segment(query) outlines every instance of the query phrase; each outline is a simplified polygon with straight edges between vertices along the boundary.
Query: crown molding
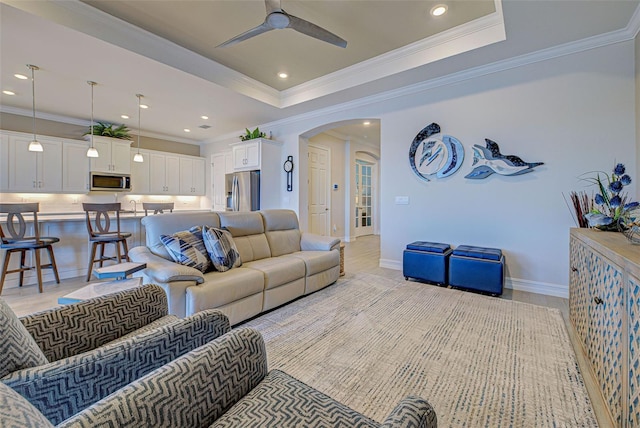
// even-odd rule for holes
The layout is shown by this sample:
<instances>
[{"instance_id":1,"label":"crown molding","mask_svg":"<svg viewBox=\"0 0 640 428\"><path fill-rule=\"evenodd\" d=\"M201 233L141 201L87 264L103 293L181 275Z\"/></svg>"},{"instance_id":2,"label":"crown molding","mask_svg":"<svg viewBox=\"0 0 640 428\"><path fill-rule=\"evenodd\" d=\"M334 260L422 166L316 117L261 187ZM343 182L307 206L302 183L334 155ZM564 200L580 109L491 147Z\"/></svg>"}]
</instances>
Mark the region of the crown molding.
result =
<instances>
[{"instance_id":1,"label":"crown molding","mask_svg":"<svg viewBox=\"0 0 640 428\"><path fill-rule=\"evenodd\" d=\"M629 33L631 38L635 38L640 30L640 6L639 4L626 27L626 29Z\"/></svg>"},{"instance_id":2,"label":"crown molding","mask_svg":"<svg viewBox=\"0 0 640 428\"><path fill-rule=\"evenodd\" d=\"M634 25L629 25L622 29L545 49L465 70L400 88L365 97L306 113L259 125L262 128L276 128L333 114L340 113L406 96L410 96L436 88L452 85L469 80L512 69L521 67L606 46L633 40L640 29L640 16L637 20L632 18ZM637 8L634 18L640 15ZM219 141L218 137L210 142Z\"/></svg>"},{"instance_id":3,"label":"crown molding","mask_svg":"<svg viewBox=\"0 0 640 428\"><path fill-rule=\"evenodd\" d=\"M91 123L89 120L82 119L49 113L36 111L36 119L47 120L67 124L86 127L90 127ZM167 141L176 142L194 145L202 145L201 141L192 140L173 136L145 131L141 131L139 135L146 137L159 139ZM0 112L3 113L11 114L28 117L32 117L33 113L32 110L2 105L0 105ZM137 136L137 130L132 131L136 135L131 137Z\"/></svg>"},{"instance_id":4,"label":"crown molding","mask_svg":"<svg viewBox=\"0 0 640 428\"><path fill-rule=\"evenodd\" d=\"M370 59L282 91L280 107L284 108L337 92L437 61L448 57L506 40L506 35L501 0L494 0L496 11L486 16L445 31Z\"/></svg>"}]
</instances>

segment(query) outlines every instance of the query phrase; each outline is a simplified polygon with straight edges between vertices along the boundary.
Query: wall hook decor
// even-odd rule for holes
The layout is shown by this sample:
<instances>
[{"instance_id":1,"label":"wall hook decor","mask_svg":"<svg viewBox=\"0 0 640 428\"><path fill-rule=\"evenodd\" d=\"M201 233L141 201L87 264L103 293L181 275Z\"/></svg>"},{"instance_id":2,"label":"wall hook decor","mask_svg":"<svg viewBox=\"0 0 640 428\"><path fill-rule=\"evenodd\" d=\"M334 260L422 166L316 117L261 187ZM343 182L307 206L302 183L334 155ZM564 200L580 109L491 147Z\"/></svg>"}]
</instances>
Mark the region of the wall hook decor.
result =
<instances>
[{"instance_id":1,"label":"wall hook decor","mask_svg":"<svg viewBox=\"0 0 640 428\"><path fill-rule=\"evenodd\" d=\"M292 177L294 166L293 162L293 158L292 156L288 156L286 161L285 161L283 166L284 170L287 174L287 191L291 192L293 190L292 187L292 183L293 175Z\"/></svg>"}]
</instances>

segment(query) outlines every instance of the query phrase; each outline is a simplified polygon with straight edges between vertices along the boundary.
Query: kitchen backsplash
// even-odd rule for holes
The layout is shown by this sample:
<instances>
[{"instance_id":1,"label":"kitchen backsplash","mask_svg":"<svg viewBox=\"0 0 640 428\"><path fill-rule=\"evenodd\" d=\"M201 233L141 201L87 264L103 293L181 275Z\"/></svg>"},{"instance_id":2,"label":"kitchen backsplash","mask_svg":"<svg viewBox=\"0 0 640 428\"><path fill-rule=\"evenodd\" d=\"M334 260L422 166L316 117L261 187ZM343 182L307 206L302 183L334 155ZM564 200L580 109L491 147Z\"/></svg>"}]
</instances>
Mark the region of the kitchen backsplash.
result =
<instances>
[{"instance_id":1,"label":"kitchen backsplash","mask_svg":"<svg viewBox=\"0 0 640 428\"><path fill-rule=\"evenodd\" d=\"M135 207L139 213L142 209L142 202L175 202L174 210L208 209L211 207L201 206L201 201L202 197L196 196L173 196L135 195L126 193L96 192L91 192L87 194L47 194L25 193L0 193L0 202L12 203L15 202L40 202L40 213L66 213L83 212L82 207L82 203L101 203L120 202L122 210L134 210Z\"/></svg>"}]
</instances>

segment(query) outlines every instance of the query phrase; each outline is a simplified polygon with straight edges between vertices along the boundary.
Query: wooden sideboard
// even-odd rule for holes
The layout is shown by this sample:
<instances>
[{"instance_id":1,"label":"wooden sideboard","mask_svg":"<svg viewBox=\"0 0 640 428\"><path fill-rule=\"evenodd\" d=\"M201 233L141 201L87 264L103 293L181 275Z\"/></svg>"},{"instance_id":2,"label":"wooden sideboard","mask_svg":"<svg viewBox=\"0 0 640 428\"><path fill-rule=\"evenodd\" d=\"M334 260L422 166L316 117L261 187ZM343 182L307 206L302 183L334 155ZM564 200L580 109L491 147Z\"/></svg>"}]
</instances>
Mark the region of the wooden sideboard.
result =
<instances>
[{"instance_id":1,"label":"wooden sideboard","mask_svg":"<svg viewBox=\"0 0 640 428\"><path fill-rule=\"evenodd\" d=\"M583 229L570 229L570 317L612 419L617 427L640 427L640 246L633 245L620 233Z\"/></svg>"}]
</instances>

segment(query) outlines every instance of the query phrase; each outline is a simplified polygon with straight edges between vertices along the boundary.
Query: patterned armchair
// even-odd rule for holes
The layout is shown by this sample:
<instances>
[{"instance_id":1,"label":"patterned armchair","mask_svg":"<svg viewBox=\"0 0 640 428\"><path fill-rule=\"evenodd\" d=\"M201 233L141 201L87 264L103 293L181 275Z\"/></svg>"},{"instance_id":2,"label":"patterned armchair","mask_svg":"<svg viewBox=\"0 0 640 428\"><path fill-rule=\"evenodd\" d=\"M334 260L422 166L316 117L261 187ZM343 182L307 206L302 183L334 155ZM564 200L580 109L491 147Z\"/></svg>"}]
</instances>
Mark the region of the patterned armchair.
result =
<instances>
[{"instance_id":1,"label":"patterned armchair","mask_svg":"<svg viewBox=\"0 0 640 428\"><path fill-rule=\"evenodd\" d=\"M0 331L4 340L0 343L0 383L27 399L44 417L54 424L59 423L126 385L186 353L230 331L228 318L219 311L206 311L184 319L169 315L166 295L163 289L154 284L141 287L42 312L18 319L4 301L0 298Z\"/></svg>"},{"instance_id":2,"label":"patterned armchair","mask_svg":"<svg viewBox=\"0 0 640 428\"><path fill-rule=\"evenodd\" d=\"M278 370L268 372L265 345L260 333L250 328L240 328L182 356L128 385L61 423L57 426L79 428L100 426L172 428L225 427L254 427L273 426L281 428L298 427L405 427L432 428L437 426L436 415L429 403L417 397L408 397L401 401L382 425L345 406L322 393ZM48 427L52 426L41 414L12 389L0 384L0 419L8 422L10 426L31 426Z\"/></svg>"}]
</instances>

